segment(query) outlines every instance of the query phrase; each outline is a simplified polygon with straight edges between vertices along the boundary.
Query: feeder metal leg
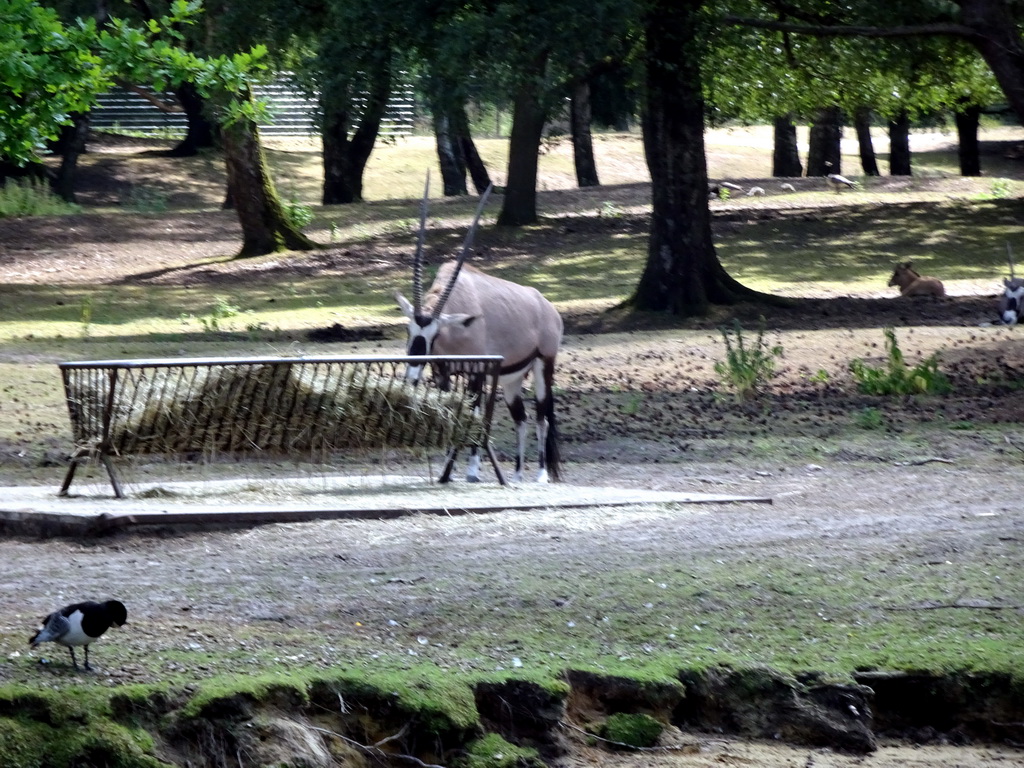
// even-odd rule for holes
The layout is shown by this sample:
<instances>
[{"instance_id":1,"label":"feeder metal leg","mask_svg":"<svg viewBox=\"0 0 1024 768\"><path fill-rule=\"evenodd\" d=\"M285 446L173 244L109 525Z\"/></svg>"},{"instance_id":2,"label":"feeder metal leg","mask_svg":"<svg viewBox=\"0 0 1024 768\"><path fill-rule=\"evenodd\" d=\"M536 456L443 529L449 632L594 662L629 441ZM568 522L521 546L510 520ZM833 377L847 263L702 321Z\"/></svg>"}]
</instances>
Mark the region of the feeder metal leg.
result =
<instances>
[{"instance_id":1,"label":"feeder metal leg","mask_svg":"<svg viewBox=\"0 0 1024 768\"><path fill-rule=\"evenodd\" d=\"M79 458L72 458L63 482L58 493L58 496L63 497L67 496L70 487L74 478L79 462Z\"/></svg>"},{"instance_id":2,"label":"feeder metal leg","mask_svg":"<svg viewBox=\"0 0 1024 768\"><path fill-rule=\"evenodd\" d=\"M452 473L458 452L458 448L452 448L447 456L443 471L437 482L440 484L445 484L450 482Z\"/></svg>"},{"instance_id":3,"label":"feeder metal leg","mask_svg":"<svg viewBox=\"0 0 1024 768\"><path fill-rule=\"evenodd\" d=\"M122 500L124 497L120 482L110 457L106 454L101 455L101 460L107 471L111 484L113 488L115 497Z\"/></svg>"}]
</instances>

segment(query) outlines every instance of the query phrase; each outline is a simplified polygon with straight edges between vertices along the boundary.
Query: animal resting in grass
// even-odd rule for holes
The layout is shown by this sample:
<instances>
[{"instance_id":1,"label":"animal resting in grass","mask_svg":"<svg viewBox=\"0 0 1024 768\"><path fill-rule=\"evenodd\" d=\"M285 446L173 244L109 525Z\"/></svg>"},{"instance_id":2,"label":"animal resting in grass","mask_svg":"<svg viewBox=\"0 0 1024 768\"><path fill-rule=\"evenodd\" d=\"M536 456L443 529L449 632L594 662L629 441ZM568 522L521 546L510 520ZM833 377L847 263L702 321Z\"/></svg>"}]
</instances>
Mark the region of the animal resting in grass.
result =
<instances>
[{"instance_id":1,"label":"animal resting in grass","mask_svg":"<svg viewBox=\"0 0 1024 768\"><path fill-rule=\"evenodd\" d=\"M927 296L942 297L946 295L944 287L941 281L933 277L923 276L913 269L912 263L908 261L897 265L888 283L889 287L898 286L902 296Z\"/></svg>"},{"instance_id":2,"label":"animal resting in grass","mask_svg":"<svg viewBox=\"0 0 1024 768\"><path fill-rule=\"evenodd\" d=\"M88 601L69 605L46 616L42 621L42 627L28 640L33 649L43 642L55 642L68 648L74 668L78 669L74 646L84 646L85 661L84 666L85 670L90 670L89 659L89 645L100 637L112 626L123 626L127 620L127 612L125 606L117 600L109 600L103 603Z\"/></svg>"},{"instance_id":3,"label":"animal resting in grass","mask_svg":"<svg viewBox=\"0 0 1024 768\"><path fill-rule=\"evenodd\" d=\"M532 371L536 413L536 433L539 446L537 482L559 481L559 457L554 407L553 384L556 357L562 340L563 322L555 307L535 289L491 276L464 264L490 188L482 197L459 257L441 266L431 287L424 296L422 288L423 252L429 179L422 206L419 238L414 258L412 303L400 293L394 294L399 306L409 320L407 355L412 356L435 355L499 355L503 358L499 378L504 398L515 424L517 447L514 481L520 481L523 475L528 418L522 395L524 380ZM467 481L479 482L480 457L478 447L473 445L467 472ZM416 382L423 373L423 365L409 365L406 378Z\"/></svg>"}]
</instances>

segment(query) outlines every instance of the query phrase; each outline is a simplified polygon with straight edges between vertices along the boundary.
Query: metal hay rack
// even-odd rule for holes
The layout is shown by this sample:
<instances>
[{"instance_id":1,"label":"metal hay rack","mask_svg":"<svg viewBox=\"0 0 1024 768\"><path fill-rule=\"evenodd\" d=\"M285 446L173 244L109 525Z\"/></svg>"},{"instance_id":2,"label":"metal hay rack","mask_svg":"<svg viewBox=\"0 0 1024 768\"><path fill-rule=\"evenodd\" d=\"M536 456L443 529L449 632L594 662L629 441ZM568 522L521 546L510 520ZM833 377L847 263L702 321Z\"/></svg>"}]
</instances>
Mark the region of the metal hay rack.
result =
<instances>
[{"instance_id":1,"label":"metal hay rack","mask_svg":"<svg viewBox=\"0 0 1024 768\"><path fill-rule=\"evenodd\" d=\"M448 455L439 482L448 482L459 447L479 445L489 456L500 484L505 482L489 439L501 361L499 356L362 357L350 356L315 357L185 358L67 362L60 364L75 448L59 495L67 495L79 463L97 458L105 467L116 497L125 497L114 461L121 458L154 455L212 459L225 456L312 458L322 462L338 456L388 448L445 449ZM425 374L417 385L405 381L405 368L409 363L425 364Z\"/></svg>"}]
</instances>

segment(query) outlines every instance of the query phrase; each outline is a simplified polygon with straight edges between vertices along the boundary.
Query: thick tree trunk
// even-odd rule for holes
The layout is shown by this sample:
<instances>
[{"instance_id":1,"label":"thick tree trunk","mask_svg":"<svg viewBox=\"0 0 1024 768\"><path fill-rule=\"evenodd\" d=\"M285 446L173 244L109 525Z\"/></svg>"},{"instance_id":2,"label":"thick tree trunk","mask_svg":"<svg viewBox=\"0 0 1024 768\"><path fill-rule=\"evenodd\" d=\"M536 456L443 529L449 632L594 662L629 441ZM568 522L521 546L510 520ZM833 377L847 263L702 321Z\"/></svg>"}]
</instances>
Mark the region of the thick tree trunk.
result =
<instances>
[{"instance_id":1,"label":"thick tree trunk","mask_svg":"<svg viewBox=\"0 0 1024 768\"><path fill-rule=\"evenodd\" d=\"M841 147L842 129L840 120L842 111L837 107L825 107L819 111L810 128L807 173L808 177L824 176L832 173L841 174Z\"/></svg>"},{"instance_id":2,"label":"thick tree trunk","mask_svg":"<svg viewBox=\"0 0 1024 768\"><path fill-rule=\"evenodd\" d=\"M800 158L797 137L797 129L790 114L774 118L774 143L772 163L772 176L777 177L799 177L803 175L803 169Z\"/></svg>"},{"instance_id":3,"label":"thick tree trunk","mask_svg":"<svg viewBox=\"0 0 1024 768\"><path fill-rule=\"evenodd\" d=\"M871 117L870 108L862 107L856 110L854 116L855 129L857 137L862 170L866 176L880 176L878 165L871 134Z\"/></svg>"},{"instance_id":4,"label":"thick tree trunk","mask_svg":"<svg viewBox=\"0 0 1024 768\"><path fill-rule=\"evenodd\" d=\"M912 176L910 144L909 140L910 124L909 117L906 111L902 111L889 122L888 129L890 145L890 176Z\"/></svg>"},{"instance_id":5,"label":"thick tree trunk","mask_svg":"<svg viewBox=\"0 0 1024 768\"><path fill-rule=\"evenodd\" d=\"M720 264L713 243L707 188L707 173L704 144L704 104L701 89L700 52L695 33L702 0L653 0L644 21L647 44L645 73L646 97L642 120L645 153L652 180L652 209L647 261L637 289L628 303L639 310L666 311L680 316L705 315L713 304L729 304L744 296L759 296L732 279Z\"/></svg>"},{"instance_id":6,"label":"thick tree trunk","mask_svg":"<svg viewBox=\"0 0 1024 768\"><path fill-rule=\"evenodd\" d=\"M447 113L439 109L435 109L433 115L433 121L436 149L442 178L443 194L447 196L462 196L468 193L466 182L466 163L462 153L462 146L452 126L452 121Z\"/></svg>"},{"instance_id":7,"label":"thick tree trunk","mask_svg":"<svg viewBox=\"0 0 1024 768\"><path fill-rule=\"evenodd\" d=\"M465 104L461 104L454 112L452 118L455 122L455 130L465 162L474 186L478 194L482 194L492 184L488 171L479 154L472 138Z\"/></svg>"},{"instance_id":8,"label":"thick tree trunk","mask_svg":"<svg viewBox=\"0 0 1024 768\"><path fill-rule=\"evenodd\" d=\"M958 110L955 114L955 119L958 136L958 153L961 176L981 176L980 150L978 136L981 108L977 106L969 106Z\"/></svg>"},{"instance_id":9,"label":"thick tree trunk","mask_svg":"<svg viewBox=\"0 0 1024 768\"><path fill-rule=\"evenodd\" d=\"M586 80L582 80L574 86L570 104L570 122L574 153L574 161L578 187L600 186L594 153L591 128L592 120L590 85Z\"/></svg>"},{"instance_id":10,"label":"thick tree trunk","mask_svg":"<svg viewBox=\"0 0 1024 768\"><path fill-rule=\"evenodd\" d=\"M244 257L261 255L283 250L307 250L315 248L315 244L288 222L268 169L256 124L250 120L240 119L223 130L223 140L229 188L243 233L243 243L239 256Z\"/></svg>"},{"instance_id":11,"label":"thick tree trunk","mask_svg":"<svg viewBox=\"0 0 1024 768\"><path fill-rule=\"evenodd\" d=\"M346 93L321 94L325 120L322 131L324 176L322 200L323 204L346 204L361 201L365 166L372 152L386 109L391 90L391 70L385 63L374 72L356 130L349 136L353 111L354 89L348 88Z\"/></svg>"},{"instance_id":12,"label":"thick tree trunk","mask_svg":"<svg viewBox=\"0 0 1024 768\"><path fill-rule=\"evenodd\" d=\"M52 183L52 188L57 195L66 201L72 203L76 202L75 186L78 157L85 151L89 128L89 117L87 113L71 113L72 124L62 128L56 151L62 155L61 163Z\"/></svg>"},{"instance_id":13,"label":"thick tree trunk","mask_svg":"<svg viewBox=\"0 0 1024 768\"><path fill-rule=\"evenodd\" d=\"M178 157L189 157L197 155L199 150L214 147L216 143L217 130L215 126L207 117L205 111L206 101L192 83L185 82L175 89L175 93L185 112L188 125L186 135L182 141L168 152L167 156Z\"/></svg>"},{"instance_id":14,"label":"thick tree trunk","mask_svg":"<svg viewBox=\"0 0 1024 768\"><path fill-rule=\"evenodd\" d=\"M1012 13L1009 0L959 0L960 17L964 25L974 30L977 34L969 39L987 63L1020 123L1024 125L1024 42L1017 22Z\"/></svg>"},{"instance_id":15,"label":"thick tree trunk","mask_svg":"<svg viewBox=\"0 0 1024 768\"><path fill-rule=\"evenodd\" d=\"M513 118L509 147L507 182L502 206L497 223L504 226L518 226L536 223L538 219L536 205L536 186L539 148L545 120L545 114L534 84L528 78L527 83L520 88L514 101ZM535 71L542 72L545 64L542 60L540 67Z\"/></svg>"}]
</instances>

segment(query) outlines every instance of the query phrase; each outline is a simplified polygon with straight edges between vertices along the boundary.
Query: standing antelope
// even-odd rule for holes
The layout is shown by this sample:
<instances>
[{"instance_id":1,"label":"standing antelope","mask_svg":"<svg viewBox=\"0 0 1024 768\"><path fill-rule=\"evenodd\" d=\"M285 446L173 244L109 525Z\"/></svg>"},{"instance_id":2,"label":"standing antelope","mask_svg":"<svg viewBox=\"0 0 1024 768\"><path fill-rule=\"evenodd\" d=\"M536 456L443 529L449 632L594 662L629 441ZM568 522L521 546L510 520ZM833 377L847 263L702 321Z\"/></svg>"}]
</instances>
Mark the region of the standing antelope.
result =
<instances>
[{"instance_id":1,"label":"standing antelope","mask_svg":"<svg viewBox=\"0 0 1024 768\"><path fill-rule=\"evenodd\" d=\"M536 431L539 447L537 482L559 479L559 458L554 410L553 381L555 362L563 334L563 321L553 305L534 289L488 275L464 264L490 188L483 194L459 257L441 266L433 284L424 296L422 286L423 251L429 176L421 210L420 232L413 265L413 300L412 304L398 291L395 296L399 307L409 320L407 355L412 356L435 355L500 355L503 359L499 378L504 398L515 424L517 447L514 481L522 480L527 429L527 415L522 395L524 379L532 371L536 410ZM474 445L467 471L467 481L478 482L480 462L478 447ZM422 375L423 365L409 365L406 378L415 382Z\"/></svg>"}]
</instances>

